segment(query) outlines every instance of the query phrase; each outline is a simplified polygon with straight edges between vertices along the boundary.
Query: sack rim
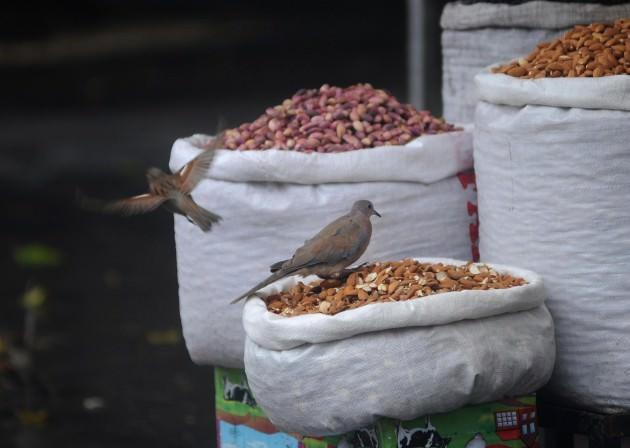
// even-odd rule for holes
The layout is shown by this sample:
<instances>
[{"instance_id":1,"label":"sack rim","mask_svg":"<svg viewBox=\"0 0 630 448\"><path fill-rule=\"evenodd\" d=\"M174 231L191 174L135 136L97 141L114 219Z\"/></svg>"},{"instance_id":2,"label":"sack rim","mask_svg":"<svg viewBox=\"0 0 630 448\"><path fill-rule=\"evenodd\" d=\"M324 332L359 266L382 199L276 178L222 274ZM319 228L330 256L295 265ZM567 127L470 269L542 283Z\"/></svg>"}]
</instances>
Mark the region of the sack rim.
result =
<instances>
[{"instance_id":1,"label":"sack rim","mask_svg":"<svg viewBox=\"0 0 630 448\"><path fill-rule=\"evenodd\" d=\"M472 124L463 124L461 130L435 134L425 134L404 145L368 148L336 153L309 153L298 151L273 149L261 150L238 150L218 149L205 179L236 182L270 182L292 184L313 185L336 183L389 182L415 182L429 185L473 168L472 151ZM173 144L169 165L173 173L202 151L203 145L212 137L204 134L195 134L189 137L179 138Z\"/></svg>"},{"instance_id":2,"label":"sack rim","mask_svg":"<svg viewBox=\"0 0 630 448\"><path fill-rule=\"evenodd\" d=\"M450 2L445 5L440 20L441 27L445 30L470 30L489 27L500 28L534 28L556 30L561 31L579 24L607 21L611 21L619 17L630 16L630 3L614 5L604 5L597 3L566 3L551 1L536 0L517 4L507 4L485 3L464 4L457 2Z\"/></svg>"},{"instance_id":3,"label":"sack rim","mask_svg":"<svg viewBox=\"0 0 630 448\"><path fill-rule=\"evenodd\" d=\"M474 80L479 100L491 103L522 107L528 105L548 106L553 107L630 111L630 75L625 74L594 78L555 78L523 79L499 73L492 73L491 70L502 64L493 64L474 76Z\"/></svg>"},{"instance_id":4,"label":"sack rim","mask_svg":"<svg viewBox=\"0 0 630 448\"><path fill-rule=\"evenodd\" d=\"M401 302L382 302L370 304L333 315L309 314L292 317L280 316L267 311L264 301L256 296L249 296L243 311L243 324L247 336L259 345L269 349L284 350L311 343L321 343L348 338L360 334L409 327L424 327L441 326L468 319L481 319L494 316L533 309L544 304L545 295L542 277L535 272L515 267L482 262L500 272L508 272L513 275L521 277L528 281L526 285L500 290L471 290L442 293ZM308 282L318 277L312 276L302 278L293 276L275 283L260 291L260 295L264 297L296 284L298 280ZM422 257L413 259L421 262L442 263L461 265L469 262L455 259ZM378 323L366 326L365 317L376 317ZM476 299L477 309L471 310L466 303ZM450 301L451 310L444 312L446 301ZM505 300L505 296L508 291L516 298ZM336 330L330 331L330 325L336 325ZM427 317L432 311L437 313ZM290 336L300 333L299 337Z\"/></svg>"}]
</instances>

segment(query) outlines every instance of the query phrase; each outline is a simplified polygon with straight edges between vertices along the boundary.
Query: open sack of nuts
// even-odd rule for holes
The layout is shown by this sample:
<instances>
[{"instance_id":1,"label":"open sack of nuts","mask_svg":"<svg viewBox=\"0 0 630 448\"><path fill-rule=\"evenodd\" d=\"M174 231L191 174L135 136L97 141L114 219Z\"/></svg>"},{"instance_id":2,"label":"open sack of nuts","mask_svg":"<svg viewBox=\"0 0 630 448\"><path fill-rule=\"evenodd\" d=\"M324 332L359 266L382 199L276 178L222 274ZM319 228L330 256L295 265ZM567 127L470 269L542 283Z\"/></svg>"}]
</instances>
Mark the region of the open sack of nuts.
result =
<instances>
[{"instance_id":1,"label":"open sack of nuts","mask_svg":"<svg viewBox=\"0 0 630 448\"><path fill-rule=\"evenodd\" d=\"M337 287L327 287L314 277L303 279L294 277L271 285L247 301L243 313L243 323L246 333L245 366L250 388L269 419L281 430L312 435L337 434L373 424L379 416L407 420L422 415L449 411L470 403L479 403L534 391L545 384L552 372L555 353L553 322L544 304L545 293L540 276L530 271L495 265L479 265L448 259L424 259L369 265ZM361 299L359 290L369 294Z\"/></svg>"},{"instance_id":2,"label":"open sack of nuts","mask_svg":"<svg viewBox=\"0 0 630 448\"><path fill-rule=\"evenodd\" d=\"M609 413L630 410L630 382L625 372L630 372L630 275L630 209L627 205L630 189L630 19L607 24L598 24L576 27L558 40L540 45L529 54L495 67L496 73L487 72L476 77L481 100L477 107L475 125L475 168L479 189L480 259L521 266L542 273L548 292L548 306L555 319L558 354L555 370L548 387L549 393L579 407Z\"/></svg>"},{"instance_id":3,"label":"open sack of nuts","mask_svg":"<svg viewBox=\"0 0 630 448\"><path fill-rule=\"evenodd\" d=\"M197 203L220 214L224 220L207 233L203 233L185 219L175 218L175 230L181 318L187 347L194 362L231 367L243 367L244 333L241 323L242 306L228 303L266 275L279 255L289 253L333 218L343 215L354 201L368 197L383 215L374 225L375 238L364 256L374 259L398 259L413 253L471 259L471 225L476 218L473 205L476 193L470 177L457 174L472 168L472 134L468 129L458 130L425 112L402 105L387 93L365 85L342 89L325 86L318 90L302 92L268 111L254 122L225 132L226 149L218 150L211 167L192 195ZM196 135L177 140L172 149L170 165L174 171L199 153L208 140L208 136ZM285 149L266 149L271 145Z\"/></svg>"},{"instance_id":4,"label":"open sack of nuts","mask_svg":"<svg viewBox=\"0 0 630 448\"><path fill-rule=\"evenodd\" d=\"M604 22L613 21L617 18L630 16L630 2L610 5L591 3L552 1L536 1L522 2L448 2L441 15L442 37L442 93L444 108L444 115L446 119L464 123L473 122L477 98L474 80L474 76L484 68L498 61L506 61L519 55L527 55L538 43L551 40L560 36L575 25L593 22Z\"/></svg>"}]
</instances>

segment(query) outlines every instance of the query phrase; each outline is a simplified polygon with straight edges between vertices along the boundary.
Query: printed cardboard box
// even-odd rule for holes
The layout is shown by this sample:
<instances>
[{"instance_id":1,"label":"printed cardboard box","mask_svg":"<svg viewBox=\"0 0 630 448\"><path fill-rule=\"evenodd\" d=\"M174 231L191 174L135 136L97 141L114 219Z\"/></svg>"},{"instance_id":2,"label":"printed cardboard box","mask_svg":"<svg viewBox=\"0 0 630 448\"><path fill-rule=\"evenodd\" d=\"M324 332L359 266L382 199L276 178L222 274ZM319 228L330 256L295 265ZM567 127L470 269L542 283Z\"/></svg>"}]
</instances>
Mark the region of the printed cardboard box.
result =
<instances>
[{"instance_id":1,"label":"printed cardboard box","mask_svg":"<svg viewBox=\"0 0 630 448\"><path fill-rule=\"evenodd\" d=\"M257 405L249 389L244 371L239 369L215 368L215 397L217 436L217 448L272 448L276 447L297 448L332 448L336 447L401 448L429 447L436 448L496 448L539 447L539 437L535 395L528 395L480 405L470 406L452 412L420 417L410 421L399 421L383 418L374 426L334 437L314 438L278 432Z\"/></svg>"}]
</instances>

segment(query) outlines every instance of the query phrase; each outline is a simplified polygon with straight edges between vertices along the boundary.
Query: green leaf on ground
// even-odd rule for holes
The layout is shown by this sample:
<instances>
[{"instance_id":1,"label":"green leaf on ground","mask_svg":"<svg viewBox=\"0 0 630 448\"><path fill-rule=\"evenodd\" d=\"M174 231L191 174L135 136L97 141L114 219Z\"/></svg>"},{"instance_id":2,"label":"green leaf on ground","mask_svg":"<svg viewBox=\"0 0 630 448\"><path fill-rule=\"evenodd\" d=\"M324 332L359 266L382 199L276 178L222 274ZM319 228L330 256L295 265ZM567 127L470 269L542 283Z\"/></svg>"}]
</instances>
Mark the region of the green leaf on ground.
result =
<instances>
[{"instance_id":1,"label":"green leaf on ground","mask_svg":"<svg viewBox=\"0 0 630 448\"><path fill-rule=\"evenodd\" d=\"M154 345L160 346L169 345L175 345L179 343L182 338L181 334L179 330L173 328L173 329L150 331L145 334L146 339L149 344Z\"/></svg>"},{"instance_id":2,"label":"green leaf on ground","mask_svg":"<svg viewBox=\"0 0 630 448\"><path fill-rule=\"evenodd\" d=\"M23 307L30 310L34 310L38 309L42 307L46 300L47 296L46 290L42 287L38 285L35 285L26 290L22 298L22 303Z\"/></svg>"},{"instance_id":3,"label":"green leaf on ground","mask_svg":"<svg viewBox=\"0 0 630 448\"><path fill-rule=\"evenodd\" d=\"M19 265L26 268L55 267L61 264L63 256L57 249L41 244L34 243L15 248L13 254L15 262Z\"/></svg>"}]
</instances>

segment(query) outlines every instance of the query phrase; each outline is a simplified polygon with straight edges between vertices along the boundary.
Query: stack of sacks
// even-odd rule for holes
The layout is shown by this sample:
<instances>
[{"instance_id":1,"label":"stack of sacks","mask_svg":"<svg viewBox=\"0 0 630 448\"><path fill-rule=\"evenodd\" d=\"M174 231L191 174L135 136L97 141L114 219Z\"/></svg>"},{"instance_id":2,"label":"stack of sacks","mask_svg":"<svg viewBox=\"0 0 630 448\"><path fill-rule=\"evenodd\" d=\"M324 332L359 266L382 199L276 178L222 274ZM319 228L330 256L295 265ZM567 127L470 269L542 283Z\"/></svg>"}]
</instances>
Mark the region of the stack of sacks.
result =
<instances>
[{"instance_id":1,"label":"stack of sacks","mask_svg":"<svg viewBox=\"0 0 630 448\"><path fill-rule=\"evenodd\" d=\"M532 1L515 4L508 4L480 2L451 2L446 5L441 18L442 34L442 50L443 68L442 91L444 116L447 120L463 123L471 123L474 118L474 112L478 97L475 91L474 76L484 68L499 61L505 61L520 55L527 55L536 44L557 37L574 25L594 22L611 21L621 17L630 17L630 3L607 6L594 3L586 4L549 1Z\"/></svg>"},{"instance_id":2,"label":"stack of sacks","mask_svg":"<svg viewBox=\"0 0 630 448\"><path fill-rule=\"evenodd\" d=\"M311 310L299 316L299 306L276 312L277 294L285 291L306 301L312 301L292 277L261 290L264 299L251 297L246 303L243 318L246 333L245 370L253 394L271 422L283 431L322 436L352 431L375 423L379 417L408 420L422 415L455 410L467 404L482 403L535 391L546 383L553 369L555 350L552 318L544 305L545 293L540 276L530 271L498 265L477 265L449 259L424 259L374 265L339 287L336 295L348 295L342 300L360 306L329 315ZM347 289L361 289L375 298L373 302L361 305ZM328 314L337 304L333 297L322 298L328 291L320 293L319 309ZM412 292L400 295L408 281ZM296 303L289 297L283 297L283 303ZM424 285L422 289L414 289L415 282Z\"/></svg>"},{"instance_id":3,"label":"stack of sacks","mask_svg":"<svg viewBox=\"0 0 630 448\"><path fill-rule=\"evenodd\" d=\"M480 99L475 118L475 167L479 189L480 253L482 260L515 264L542 273L548 292L548 306L555 320L558 351L556 367L548 389L553 396L573 405L605 413L630 411L630 351L630 225L630 208L627 204L630 189L630 19L614 23L576 27L560 39L541 46L530 54L476 76Z\"/></svg>"},{"instance_id":4,"label":"stack of sacks","mask_svg":"<svg viewBox=\"0 0 630 448\"><path fill-rule=\"evenodd\" d=\"M353 202L359 199L370 199L384 217L374 223L374 238L364 257L370 260L396 259L417 254L468 259L472 257L476 214L474 181L470 173L460 174L472 168L472 135L469 129L458 129L423 112L402 104L386 92L363 84L346 89L324 86L320 90L299 92L252 123L225 132L225 145L232 149L218 150L209 172L192 194L199 204L222 215L224 220L210 232L203 233L184 218L175 216L175 230L182 324L187 347L194 362L231 367L243 367L244 333L241 322L242 305L229 305L230 301L267 276L271 264L291 255L295 249L333 219L347 212ZM211 138L201 135L175 141L171 155L170 168L176 170L201 151Z\"/></svg>"}]
</instances>

